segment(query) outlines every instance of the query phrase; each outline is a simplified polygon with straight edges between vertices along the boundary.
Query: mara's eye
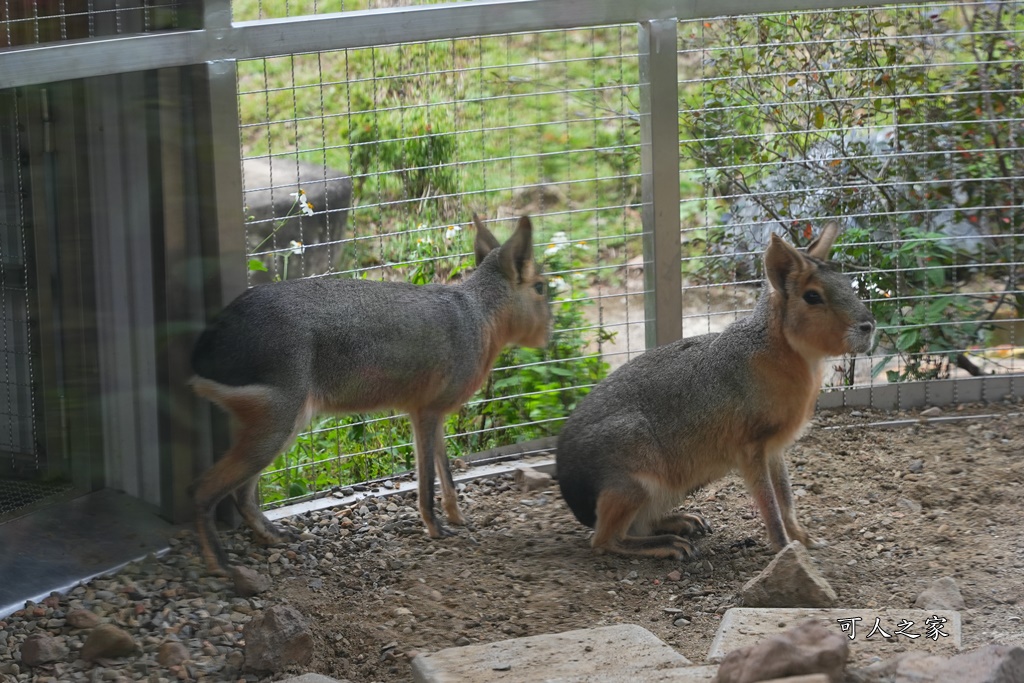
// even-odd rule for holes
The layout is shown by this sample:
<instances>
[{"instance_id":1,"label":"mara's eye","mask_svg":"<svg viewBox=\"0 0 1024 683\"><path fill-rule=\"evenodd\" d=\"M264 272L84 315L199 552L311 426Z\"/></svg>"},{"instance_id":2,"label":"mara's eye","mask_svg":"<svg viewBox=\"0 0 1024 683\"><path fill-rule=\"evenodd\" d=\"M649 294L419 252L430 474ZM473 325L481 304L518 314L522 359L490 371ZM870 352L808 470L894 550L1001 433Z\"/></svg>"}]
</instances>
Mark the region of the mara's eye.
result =
<instances>
[{"instance_id":1,"label":"mara's eye","mask_svg":"<svg viewBox=\"0 0 1024 683\"><path fill-rule=\"evenodd\" d=\"M538 295L544 295L545 291L545 287L543 282L537 282L532 286Z\"/></svg>"},{"instance_id":2,"label":"mara's eye","mask_svg":"<svg viewBox=\"0 0 1024 683\"><path fill-rule=\"evenodd\" d=\"M802 298L807 303L813 305L823 304L824 300L819 292L812 290L808 290L810 291L805 292Z\"/></svg>"}]
</instances>

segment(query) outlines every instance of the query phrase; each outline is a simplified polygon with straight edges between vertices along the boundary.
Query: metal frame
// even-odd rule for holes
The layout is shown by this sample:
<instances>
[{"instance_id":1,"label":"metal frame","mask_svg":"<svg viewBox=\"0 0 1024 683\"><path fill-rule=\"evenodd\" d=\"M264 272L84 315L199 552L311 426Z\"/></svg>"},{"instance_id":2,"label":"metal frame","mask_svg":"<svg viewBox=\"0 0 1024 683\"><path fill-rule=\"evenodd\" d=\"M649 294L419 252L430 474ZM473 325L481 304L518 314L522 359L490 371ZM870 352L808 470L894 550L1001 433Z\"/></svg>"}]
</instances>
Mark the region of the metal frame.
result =
<instances>
[{"instance_id":1,"label":"metal frame","mask_svg":"<svg viewBox=\"0 0 1024 683\"><path fill-rule=\"evenodd\" d=\"M224 10L206 9L202 18L210 23L206 29L142 34L112 38L99 38L0 50L0 88L45 83L57 75L63 80L231 60L249 59L293 53L356 48L399 43L450 39L510 32L583 28L605 24L627 23L813 9L892 5L887 0L762 0L756 4L743 0L484 0L468 3L415 6L295 17L227 24ZM902 4L926 4L924 0L910 0Z\"/></svg>"}]
</instances>

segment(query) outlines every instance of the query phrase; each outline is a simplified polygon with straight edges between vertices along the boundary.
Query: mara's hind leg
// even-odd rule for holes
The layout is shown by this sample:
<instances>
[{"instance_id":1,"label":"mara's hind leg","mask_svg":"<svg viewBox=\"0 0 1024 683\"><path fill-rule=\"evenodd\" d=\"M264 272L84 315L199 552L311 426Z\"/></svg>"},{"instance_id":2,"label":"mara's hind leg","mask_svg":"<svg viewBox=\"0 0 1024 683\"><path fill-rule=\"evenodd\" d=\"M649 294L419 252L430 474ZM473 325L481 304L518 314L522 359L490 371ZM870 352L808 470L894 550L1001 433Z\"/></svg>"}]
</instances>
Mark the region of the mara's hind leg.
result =
<instances>
[{"instance_id":1,"label":"mara's hind leg","mask_svg":"<svg viewBox=\"0 0 1024 683\"><path fill-rule=\"evenodd\" d=\"M434 492L435 466L440 473L442 467L447 466L436 462L438 458L444 458L443 441L443 415L435 412L409 412L414 434L418 485L418 505L420 514L429 536L435 538L453 535L452 531L443 525L437 517L434 507ZM451 484L450 497L445 500L446 505L450 503L458 514L457 502L454 497L454 486L450 480L450 469L448 478L441 476L442 488ZM456 515L461 520L461 513Z\"/></svg>"},{"instance_id":2,"label":"mara's hind leg","mask_svg":"<svg viewBox=\"0 0 1024 683\"><path fill-rule=\"evenodd\" d=\"M273 545L294 540L295 534L282 528L267 518L259 506L258 494L259 474L248 480L233 492L235 503L246 524L252 531L258 541L266 545Z\"/></svg>"},{"instance_id":3,"label":"mara's hind leg","mask_svg":"<svg viewBox=\"0 0 1024 683\"><path fill-rule=\"evenodd\" d=\"M664 516L653 525L655 531L688 537L701 536L712 533L712 528L705 518L698 513L675 513Z\"/></svg>"},{"instance_id":4,"label":"mara's hind leg","mask_svg":"<svg viewBox=\"0 0 1024 683\"><path fill-rule=\"evenodd\" d=\"M591 543L594 548L618 554L670 558L678 560L692 558L697 555L697 550L690 542L674 534L646 535L630 535L630 528L637 517L650 502L647 495L641 486L637 485L626 490L618 489L606 489L599 494L597 502L595 533Z\"/></svg>"},{"instance_id":5,"label":"mara's hind leg","mask_svg":"<svg viewBox=\"0 0 1024 683\"><path fill-rule=\"evenodd\" d=\"M226 573L229 566L228 558L218 538L213 518L216 505L224 498L257 477L288 444L294 437L300 415L307 413L303 409L304 399L284 396L267 387L231 387L207 382L202 393L210 397L227 410L236 420L232 445L226 454L199 478L193 496L195 508L198 541L203 558L209 570L214 573Z\"/></svg>"},{"instance_id":6,"label":"mara's hind leg","mask_svg":"<svg viewBox=\"0 0 1024 683\"><path fill-rule=\"evenodd\" d=\"M450 463L444 445L444 424L443 419L438 423L434 437L436 443L435 452L435 466L441 487L441 494L442 504L448 521L452 524L462 526L466 524L466 520L461 511L458 504L457 493L454 482Z\"/></svg>"}]
</instances>

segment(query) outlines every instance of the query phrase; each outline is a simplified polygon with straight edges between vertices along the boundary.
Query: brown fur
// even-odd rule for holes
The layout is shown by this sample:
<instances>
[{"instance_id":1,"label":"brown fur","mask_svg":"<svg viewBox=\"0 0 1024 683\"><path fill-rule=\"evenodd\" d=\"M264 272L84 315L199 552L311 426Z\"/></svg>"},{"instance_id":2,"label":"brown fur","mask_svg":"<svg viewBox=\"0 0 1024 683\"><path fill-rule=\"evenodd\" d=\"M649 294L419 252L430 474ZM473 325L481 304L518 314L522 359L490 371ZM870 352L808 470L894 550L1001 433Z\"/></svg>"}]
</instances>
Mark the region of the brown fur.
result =
<instances>
[{"instance_id":1,"label":"brown fur","mask_svg":"<svg viewBox=\"0 0 1024 683\"><path fill-rule=\"evenodd\" d=\"M481 387L501 349L510 344L547 345L551 319L543 278L532 258L532 227L528 217L522 217L513 236L502 246L475 215L477 270L460 285L449 286L320 279L291 281L252 288L223 310L198 339L193 357L195 391L221 406L233 418L233 442L227 454L199 479L194 493L199 543L209 570L223 572L229 561L218 541L212 518L214 506L231 493L244 519L261 541L279 542L284 535L261 513L256 497L259 473L287 448L314 414L366 412L389 408L407 411L413 426L419 485L419 509L429 535L436 538L451 533L438 521L434 509L434 476L440 480L442 504L449 523L464 524L444 446L443 420Z\"/></svg>"},{"instance_id":2,"label":"brown fur","mask_svg":"<svg viewBox=\"0 0 1024 683\"><path fill-rule=\"evenodd\" d=\"M598 385L566 423L558 439L557 468L562 495L580 521L594 527L593 547L619 553L682 558L694 555L694 546L682 537L711 531L700 515L670 513L689 492L735 470L741 474L764 519L772 546L779 550L791 539L810 540L796 519L790 482L783 454L810 421L822 380L824 360L829 356L868 350L873 336L875 320L852 292L849 281L824 260L838 232L833 224L804 254L775 236L764 258L769 282L753 314L720 334L679 341L651 351L625 365Z\"/></svg>"}]
</instances>

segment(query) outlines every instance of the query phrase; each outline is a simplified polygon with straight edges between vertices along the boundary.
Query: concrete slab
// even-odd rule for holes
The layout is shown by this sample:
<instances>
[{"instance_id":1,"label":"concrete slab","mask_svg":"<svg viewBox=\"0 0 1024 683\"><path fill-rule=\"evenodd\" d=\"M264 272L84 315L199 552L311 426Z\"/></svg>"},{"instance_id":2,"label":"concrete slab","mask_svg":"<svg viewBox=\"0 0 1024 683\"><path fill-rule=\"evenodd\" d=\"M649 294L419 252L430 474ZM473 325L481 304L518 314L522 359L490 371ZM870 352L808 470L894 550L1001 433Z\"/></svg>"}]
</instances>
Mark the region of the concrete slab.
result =
<instances>
[{"instance_id":1,"label":"concrete slab","mask_svg":"<svg viewBox=\"0 0 1024 683\"><path fill-rule=\"evenodd\" d=\"M961 624L959 612L948 610L880 609L743 608L732 608L725 613L707 656L708 662L719 662L730 651L753 644L785 630L807 618L819 619L826 627L838 630L848 637L852 661L861 655L887 657L907 651L947 655L954 654L961 649ZM928 624L937 623L947 636L929 632ZM868 637L875 626L877 617L880 629L893 637L887 638L878 632ZM944 622L934 622L933 618L944 619ZM902 622L914 622L908 626Z\"/></svg>"},{"instance_id":2,"label":"concrete slab","mask_svg":"<svg viewBox=\"0 0 1024 683\"><path fill-rule=\"evenodd\" d=\"M340 681L336 679L318 674L312 673L308 673L281 681L278 683L350 683L346 680L344 681Z\"/></svg>"},{"instance_id":3,"label":"concrete slab","mask_svg":"<svg viewBox=\"0 0 1024 683\"><path fill-rule=\"evenodd\" d=\"M635 683L638 679L646 681L689 681L681 678L653 678L656 674L687 666L690 662L649 631L637 625L617 625L514 639L486 644L448 648L437 653L420 655L412 660L413 680L417 683L537 683L581 683L585 681L608 683Z\"/></svg>"}]
</instances>

